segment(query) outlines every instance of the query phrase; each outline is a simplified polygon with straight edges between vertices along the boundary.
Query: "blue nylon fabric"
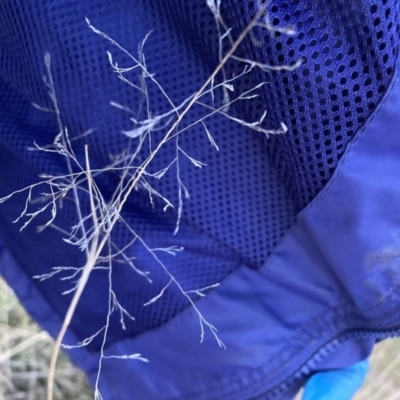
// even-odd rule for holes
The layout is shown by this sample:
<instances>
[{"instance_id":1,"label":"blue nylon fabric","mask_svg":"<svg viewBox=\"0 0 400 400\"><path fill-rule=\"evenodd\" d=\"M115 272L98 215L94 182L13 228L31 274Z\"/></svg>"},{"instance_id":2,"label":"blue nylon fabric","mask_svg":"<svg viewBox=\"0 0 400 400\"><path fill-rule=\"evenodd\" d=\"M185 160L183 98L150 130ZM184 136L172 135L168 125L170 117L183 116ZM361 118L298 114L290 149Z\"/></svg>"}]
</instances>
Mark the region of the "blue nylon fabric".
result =
<instances>
[{"instance_id":1,"label":"blue nylon fabric","mask_svg":"<svg viewBox=\"0 0 400 400\"><path fill-rule=\"evenodd\" d=\"M138 258L137 266L150 271L155 284L149 286L126 267L112 271L117 299L137 318L123 330L115 313L111 321L106 350L107 355L141 354L152 361L148 364L110 359L104 360L100 385L104 399L185 399L288 399L307 376L321 369L346 367L368 356L376 339L363 332L376 329L383 339L386 330L398 327L392 319L399 316L398 270L397 185L400 167L397 157L400 96L399 83L360 135L367 116L375 113L393 77L387 69L382 90L378 77L374 83L379 90L372 109L366 101L356 130L345 140L334 133L325 141L340 141L341 148L327 148L324 157L338 150L329 167L319 165L307 152L318 158L321 144L311 133L300 147L294 133L306 113L299 108L308 102L295 97L302 117L292 122L288 137L269 140L217 115L207 123L222 151L211 149L203 128L198 126L181 138L181 146L209 165L200 172L187 161L182 160L182 179L193 197L185 204L180 233L172 237L177 212L153 210L145 192L134 193L123 214L151 247L183 246L186 250L174 258L163 258L184 289L194 289L222 281L221 287L196 302L205 317L215 325L228 350L219 349L207 328L203 344L199 343L200 329L198 317L176 288L167 289L162 301L146 308L141 306L160 291L169 280L143 248L136 245L128 253ZM62 119L74 136L96 127L95 133L73 142L78 158L83 161L83 143L89 143L92 167L101 167L130 144L120 131L132 128L129 118L108 106L110 99L137 109L142 101L123 83L117 81L107 63L106 50L116 50L88 29L83 16L134 52L146 33L155 28L147 43L146 59L177 104L199 87L216 63L215 21L204 2L173 1L167 4L156 1L125 2L48 0L34 6L21 0L0 3L0 197L36 181L40 173L66 174L65 161L60 157L27 150L35 140L42 145L51 144L58 131L53 117L34 108L30 102L50 106L43 80L43 54L49 50ZM55 337L71 297L59 295L71 285L56 279L39 283L31 278L61 264L78 266L83 264L83 254L62 241L63 234L48 229L38 235L35 227L47 221L43 216L21 233L13 221L23 207L26 194L0 205L0 234L8 251L2 255L0 270L35 319ZM71 345L102 328L107 310L108 289L107 272L93 273L65 340ZM99 356L100 336L86 348L70 352L72 357L94 382ZM254 10L254 1L224 2L225 12L237 29L246 24L246 19ZM308 4L306 22L297 11L302 4L294 0L292 10L281 8L307 31L313 27ZM173 174L153 185L176 203L176 181ZM66 202L56 224L67 229L77 220L73 204ZM398 46L390 40L395 24L388 18L390 29L380 37L391 50L387 64L394 66ZM260 113L258 100L232 110L253 122ZM156 114L168 110L168 102L151 86L148 91ZM117 181L111 173L96 178L107 199ZM168 165L176 151L172 145L155 161L154 171ZM120 225L112 236L121 247L130 239ZM276 91L296 90L296 83L277 79ZM269 106L287 107L264 94L262 100ZM313 173L321 168L330 173L313 183ZM397 1L383 2L394 14L398 9ZM379 11L374 8L375 19L362 23L371 30ZM204 112L195 108L187 124ZM248 41L240 51L254 55ZM321 20L334 11L321 7ZM367 13L370 1L357 4ZM292 167L303 163L301 177ZM254 75L256 84L270 75ZM128 62L122 53L118 55L120 63ZM83 209L88 208L87 199L82 195ZM234 62L227 70L239 72ZM182 86L182 72L189 71L184 82ZM254 56L265 63L265 54ZM353 38L343 47L349 51ZM297 217L299 208L309 206ZM241 88L252 84L244 81Z\"/></svg>"}]
</instances>

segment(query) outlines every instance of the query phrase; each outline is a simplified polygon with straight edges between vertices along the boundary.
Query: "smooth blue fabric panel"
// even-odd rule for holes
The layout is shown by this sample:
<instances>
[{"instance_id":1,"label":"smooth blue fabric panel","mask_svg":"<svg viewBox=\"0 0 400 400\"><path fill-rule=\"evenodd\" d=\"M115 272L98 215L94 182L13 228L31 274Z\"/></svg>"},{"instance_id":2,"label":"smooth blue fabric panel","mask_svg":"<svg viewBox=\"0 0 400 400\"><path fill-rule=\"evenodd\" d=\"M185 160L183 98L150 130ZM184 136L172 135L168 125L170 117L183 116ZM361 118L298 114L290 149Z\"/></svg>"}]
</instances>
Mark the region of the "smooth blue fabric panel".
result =
<instances>
[{"instance_id":1,"label":"smooth blue fabric panel","mask_svg":"<svg viewBox=\"0 0 400 400\"><path fill-rule=\"evenodd\" d=\"M326 188L300 217L300 219L329 264L334 275L338 277L355 304L365 315L378 317L398 306L400 282L400 259L399 255L400 237L400 187L399 183L400 161L399 153L400 145L399 105L400 101L399 83L398 82L376 118L374 118L360 137L351 147L340 170Z\"/></svg>"}]
</instances>

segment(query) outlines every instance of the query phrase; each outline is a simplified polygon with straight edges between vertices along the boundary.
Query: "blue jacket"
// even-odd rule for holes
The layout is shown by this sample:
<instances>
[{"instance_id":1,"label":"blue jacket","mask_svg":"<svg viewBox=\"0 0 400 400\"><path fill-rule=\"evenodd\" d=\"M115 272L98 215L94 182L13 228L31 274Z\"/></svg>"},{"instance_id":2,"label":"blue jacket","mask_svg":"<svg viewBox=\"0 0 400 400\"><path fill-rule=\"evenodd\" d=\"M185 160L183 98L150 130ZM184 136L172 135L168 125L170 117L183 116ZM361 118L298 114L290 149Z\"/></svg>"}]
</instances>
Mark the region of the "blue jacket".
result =
<instances>
[{"instance_id":1,"label":"blue jacket","mask_svg":"<svg viewBox=\"0 0 400 400\"><path fill-rule=\"evenodd\" d=\"M123 158L139 149L130 166L133 176L176 121L177 107L200 89L220 61L218 38L229 28L229 33L222 42L221 55L225 54L263 6L266 10L214 79L214 89L196 101L150 164L125 204L111 234L112 266L103 258L92 273L63 343L73 346L98 332L86 346L70 350L70 355L95 383L102 348L104 352L99 384L103 399L228 399L289 399L311 374L319 370L344 367L368 357L375 342L399 334L400 300L400 84L398 80L399 1L275 0L263 5L251 0L221 0L220 17L208 7L219 2L172 0L47 0L39 2L1 0L0 11L0 198L39 182L44 182L33 190L27 212L34 212L48 202L49 176L77 175L86 164L85 150L87 146L93 178L107 210L121 181ZM48 228L38 230L53 218L50 206L22 230L26 216L13 223L24 209L29 192L23 190L0 204L1 272L34 319L56 337L73 294L69 292L80 274L66 280L75 270L65 269L46 280L37 279L58 267L79 268L85 264L85 251L65 241L79 221L73 189L57 201L57 215ZM61 128L68 132L75 159L69 167L65 155L50 150ZM82 217L89 214L88 186L84 179L76 182ZM140 353L148 362L113 357ZM57 123L53 88L61 123ZM266 68L265 63L273 67L298 65L294 68ZM151 77L143 73L144 62ZM160 180L155 173L166 170ZM84 229L91 230L89 218Z\"/></svg>"}]
</instances>

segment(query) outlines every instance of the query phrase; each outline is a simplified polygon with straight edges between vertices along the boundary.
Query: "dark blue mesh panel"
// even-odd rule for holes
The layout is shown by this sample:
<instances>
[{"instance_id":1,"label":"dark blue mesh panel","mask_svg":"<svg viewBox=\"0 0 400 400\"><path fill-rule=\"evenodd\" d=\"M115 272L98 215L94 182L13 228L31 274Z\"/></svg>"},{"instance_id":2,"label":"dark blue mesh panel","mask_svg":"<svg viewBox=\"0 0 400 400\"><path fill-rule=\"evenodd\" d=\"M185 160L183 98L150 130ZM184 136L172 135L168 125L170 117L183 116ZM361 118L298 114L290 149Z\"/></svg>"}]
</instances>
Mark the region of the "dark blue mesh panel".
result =
<instances>
[{"instance_id":1,"label":"dark blue mesh panel","mask_svg":"<svg viewBox=\"0 0 400 400\"><path fill-rule=\"evenodd\" d=\"M262 81L268 82L260 98L235 104L230 112L248 121L254 121L268 109L267 127L277 127L282 120L290 128L287 134L267 139L263 134L249 130L217 114L205 122L219 147L219 152L212 148L201 123L180 136L180 146L191 156L208 165L200 170L182 156L180 166L181 178L192 197L184 202L180 233L173 237L177 216L176 209L163 212L161 201L152 207L146 190L133 191L122 215L151 248L182 246L186 249L174 257L160 253L161 258L186 290L197 289L220 281L240 264L255 268L261 265L294 221L298 211L310 202L331 176L343 151L381 99L393 74L397 33L398 5L395 1L371 2L301 2L271 1L269 8L272 24L296 26L298 35L291 37L256 29L240 50L242 56L275 65L296 62L301 56L307 61L295 72L253 73L236 82L235 89L238 94ZM74 150L83 164L83 144L88 143L92 169L106 166L113 157L134 146L121 132L133 128L128 114L109 105L113 100L137 112L136 118L146 118L146 108L142 95L116 77L108 62L106 51L111 51L121 67L130 65L128 57L88 28L84 16L134 54L147 33L153 30L144 49L149 70L153 72L173 102L177 104L199 89L218 61L215 20L203 0L143 1L77 1L45 0L33 3L20 0L2 0L0 6L0 197L36 181L41 173L62 174L68 173L64 157L30 150L34 140L41 145L51 144L58 131L54 116L36 109L30 103L51 107L43 80L45 51L51 54L53 76L63 122L73 138L93 128L92 134L73 142ZM114 313L109 334L109 344L120 338L136 335L165 323L189 304L172 285L160 301L148 307L142 306L160 291L169 280L163 270L138 242L127 251L137 267L151 272L152 284L140 277L128 266L116 262L113 269L113 289L119 301L137 320L127 322L126 330L121 330L118 314ZM0 232L10 250L29 276L44 274L59 265L81 266L85 260L81 252L61 241L65 235L51 229L37 234L36 227L47 220L43 217L22 233L12 221L22 211L26 195L0 205ZM82 340L104 326L108 298L107 270L94 271L71 327ZM255 2L226 0L223 4L224 18L236 36L255 12ZM70 287L68 282L54 278L44 282L32 281L44 294L57 313L64 315L71 297L59 295ZM161 180L148 178L156 189L178 206L176 169L172 168ZM167 166L176 155L176 144L171 140L148 168L153 173ZM157 115L169 109L170 105L154 84L149 84L150 113ZM73 203L67 199L55 223L66 231L77 221ZM96 176L96 181L107 201L119 181L119 174L114 172ZM129 231L118 223L112 239L121 248L132 240ZM182 122L181 128L204 115L205 109L197 104ZM231 60L225 68L228 75L242 71L243 65ZM153 147L166 132L161 129L152 135ZM147 142L139 157L145 160L151 143ZM88 211L87 198L82 193L82 207ZM90 346L97 349L101 341L96 339Z\"/></svg>"},{"instance_id":2,"label":"dark blue mesh panel","mask_svg":"<svg viewBox=\"0 0 400 400\"><path fill-rule=\"evenodd\" d=\"M305 207L323 187L332 175L339 160L347 145L366 121L384 95L393 76L399 33L399 3L394 0L368 1L323 1L301 0L286 1L268 1L269 20L273 26L294 27L297 33L294 37L278 33L272 34L265 29L256 29L252 40L248 41L244 51L247 57L271 65L290 65L303 58L305 63L294 72L282 72L260 73L257 79L269 81L263 93L271 127L277 127L283 120L289 129L288 134L272 138L270 147L274 153L277 148L284 150L278 161L279 168L288 169L290 184L294 188L297 205L301 208ZM240 16L246 15L248 22L256 11L257 2L244 0L230 3L230 10L234 9L232 21L241 21ZM236 26L241 30L246 22L242 22Z\"/></svg>"}]
</instances>

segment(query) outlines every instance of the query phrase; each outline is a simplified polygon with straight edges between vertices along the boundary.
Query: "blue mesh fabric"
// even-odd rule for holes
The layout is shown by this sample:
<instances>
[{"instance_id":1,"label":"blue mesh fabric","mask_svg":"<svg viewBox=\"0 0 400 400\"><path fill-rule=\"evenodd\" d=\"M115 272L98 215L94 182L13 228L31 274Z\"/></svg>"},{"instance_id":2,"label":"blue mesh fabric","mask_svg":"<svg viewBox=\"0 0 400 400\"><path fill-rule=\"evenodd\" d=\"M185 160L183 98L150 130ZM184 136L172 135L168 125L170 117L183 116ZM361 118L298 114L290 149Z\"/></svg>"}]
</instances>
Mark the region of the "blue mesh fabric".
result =
<instances>
[{"instance_id":1,"label":"blue mesh fabric","mask_svg":"<svg viewBox=\"0 0 400 400\"><path fill-rule=\"evenodd\" d=\"M397 1L386 0L378 1L302 1L298 0L288 1L268 2L269 19L272 26L281 27L295 27L297 34L292 37L278 32L272 35L264 29L255 30L252 40L248 42L245 50L247 57L273 66L294 64L299 59L304 59L304 64L294 72L274 71L268 74L260 73L257 79L270 81L263 93L271 127L278 127L282 120L289 126L288 134L271 138L270 149L274 152L284 150L277 161L280 168L286 169L291 186L295 194L296 204L301 208L305 207L324 186L332 175L347 145L364 125L369 115L374 111L392 79L395 63L399 30L399 5ZM256 11L256 2L247 0L229 3L233 21L243 21L239 16L246 15L248 22ZM239 32L246 24L242 22L237 24Z\"/></svg>"},{"instance_id":2,"label":"blue mesh fabric","mask_svg":"<svg viewBox=\"0 0 400 400\"><path fill-rule=\"evenodd\" d=\"M161 258L186 291L219 282L241 263L253 268L261 266L282 236L293 223L297 213L313 199L332 175L343 152L378 104L388 86L393 74L398 26L398 5L396 1L367 2L271 1L268 7L272 25L296 26L297 35L291 37L255 29L239 50L241 56L273 65L293 63L302 57L305 63L294 72L255 72L236 82L236 91L243 91L262 81L268 82L258 98L232 106L232 113L253 122L267 109L266 127L277 127L282 120L289 128L288 134L267 138L219 115L205 122L221 151L212 148L202 125L196 125L180 136L180 146L193 157L208 165L200 170L182 156L179 175L192 197L184 203L180 233L173 237L177 216L176 209L163 212L159 202L153 209L146 190L134 191L122 215L151 248L182 246L186 250L174 257L162 254ZM0 197L37 181L41 173L62 174L68 173L64 158L53 154L29 150L34 141L44 146L52 143L58 131L54 116L34 108L32 102L47 107L51 106L42 77L45 73L43 57L49 51L61 117L72 138L94 128L90 135L74 140L73 146L78 158L83 162L83 145L88 143L92 169L104 166L114 157L134 145L121 132L133 128L128 114L110 106L110 100L126 105L142 118L146 115L142 96L113 74L105 52L110 50L121 65L129 65L129 59L103 38L93 33L84 21L86 16L98 28L117 40L133 54L147 33L153 30L144 48L147 64L174 103L178 104L199 88L218 62L215 19L203 0L187 1L78 1L44 0L35 4L21 0L2 0L0 9ZM124 331L119 323L119 315L113 314L107 343L144 332L165 323L189 304L177 289L171 286L160 301L146 307L142 305L159 293L168 281L167 275L138 242L127 251L137 267L151 272L152 284L147 283L128 266L116 263L113 269L113 289L119 301L137 320L128 322ZM46 221L45 215L21 233L13 221L23 209L26 193L0 205L0 232L7 246L30 277L48 272L57 265L81 266L84 260L81 252L62 241L63 233L49 229L37 234L35 227ZM99 330L104 324L107 311L108 283L107 271L96 271L92 276L71 326L81 340ZM255 14L256 2L226 0L223 4L224 19L237 36ZM60 316L64 315L71 297L59 295L71 287L69 282L55 278L44 282L32 279ZM172 169L162 179L150 181L154 188L178 205L176 170ZM150 112L155 115L169 110L170 104L154 85L149 85ZM68 230L77 220L73 203L66 201L55 222L60 229ZM155 172L167 166L176 155L176 145L171 141L151 164L150 171ZM107 200L120 180L118 173L106 173L95 179ZM129 231L120 223L113 234L113 240L121 249L132 239ZM204 108L196 105L181 124L187 125L204 115ZM239 73L243 67L231 60L226 67L227 74ZM153 147L166 131L159 130L152 135ZM139 157L144 160L150 150L148 142ZM89 347L96 350L102 341L98 337ZM82 194L83 209L89 210L87 198Z\"/></svg>"}]
</instances>

